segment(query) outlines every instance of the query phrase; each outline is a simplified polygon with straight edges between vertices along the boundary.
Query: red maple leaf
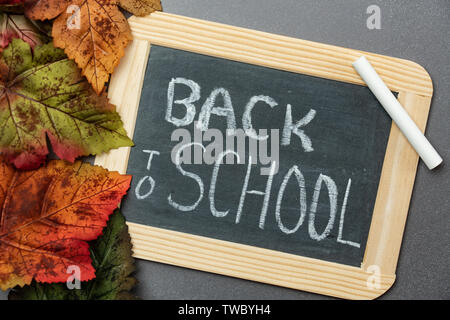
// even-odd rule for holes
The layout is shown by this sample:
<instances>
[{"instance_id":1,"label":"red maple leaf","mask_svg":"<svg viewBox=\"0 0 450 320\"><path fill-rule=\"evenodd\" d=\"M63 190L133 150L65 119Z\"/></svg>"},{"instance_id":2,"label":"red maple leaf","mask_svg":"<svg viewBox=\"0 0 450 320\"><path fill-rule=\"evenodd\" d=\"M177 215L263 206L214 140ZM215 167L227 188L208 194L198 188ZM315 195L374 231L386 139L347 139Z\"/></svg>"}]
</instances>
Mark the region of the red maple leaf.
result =
<instances>
[{"instance_id":1,"label":"red maple leaf","mask_svg":"<svg viewBox=\"0 0 450 320\"><path fill-rule=\"evenodd\" d=\"M15 286L29 284L33 278L39 282L65 282L71 274L67 274L69 265L79 267L81 281L89 280L95 277L95 271L92 265L87 241L96 239L101 233L110 215L117 206L129 187L131 176L124 175L82 162L71 164L61 160L50 161L46 166L34 171L17 171L0 157L0 289L5 290Z\"/></svg>"}]
</instances>

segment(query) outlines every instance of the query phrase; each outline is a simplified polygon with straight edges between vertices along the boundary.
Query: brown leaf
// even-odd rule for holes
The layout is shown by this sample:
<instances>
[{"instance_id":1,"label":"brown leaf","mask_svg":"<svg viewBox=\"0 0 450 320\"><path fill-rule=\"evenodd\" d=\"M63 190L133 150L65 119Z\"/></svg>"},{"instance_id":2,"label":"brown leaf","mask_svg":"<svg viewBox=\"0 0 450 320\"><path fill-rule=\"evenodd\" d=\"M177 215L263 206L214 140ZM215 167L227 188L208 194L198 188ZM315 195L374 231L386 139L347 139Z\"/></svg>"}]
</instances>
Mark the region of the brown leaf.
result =
<instances>
[{"instance_id":1,"label":"brown leaf","mask_svg":"<svg viewBox=\"0 0 450 320\"><path fill-rule=\"evenodd\" d=\"M55 46L65 49L66 54L78 64L83 69L83 74L88 80L98 94L102 92L104 85L108 80L109 75L118 64L120 59L124 54L124 50L128 43L132 40L130 28L125 18L116 5L114 1L106 0L78 0L72 3L80 7L80 29L68 29L67 21L71 17L70 13L64 12L55 20L52 33Z\"/></svg>"},{"instance_id":2,"label":"brown leaf","mask_svg":"<svg viewBox=\"0 0 450 320\"><path fill-rule=\"evenodd\" d=\"M130 28L125 18L118 8L116 0L28 0L26 8L26 14L33 19L47 19L56 18L53 25L52 34L55 46L64 49L69 58L73 59L83 71L83 74L91 84L98 95L103 91L105 84L124 53L124 49L132 39Z\"/></svg>"},{"instance_id":3,"label":"brown leaf","mask_svg":"<svg viewBox=\"0 0 450 320\"><path fill-rule=\"evenodd\" d=\"M33 20L41 20L52 19L59 15L62 11L66 9L68 5L73 1L69 0L25 0L26 15Z\"/></svg>"},{"instance_id":4,"label":"brown leaf","mask_svg":"<svg viewBox=\"0 0 450 320\"><path fill-rule=\"evenodd\" d=\"M161 0L119 0L119 5L124 9L132 13L137 16L145 16L155 11L162 11Z\"/></svg>"}]
</instances>

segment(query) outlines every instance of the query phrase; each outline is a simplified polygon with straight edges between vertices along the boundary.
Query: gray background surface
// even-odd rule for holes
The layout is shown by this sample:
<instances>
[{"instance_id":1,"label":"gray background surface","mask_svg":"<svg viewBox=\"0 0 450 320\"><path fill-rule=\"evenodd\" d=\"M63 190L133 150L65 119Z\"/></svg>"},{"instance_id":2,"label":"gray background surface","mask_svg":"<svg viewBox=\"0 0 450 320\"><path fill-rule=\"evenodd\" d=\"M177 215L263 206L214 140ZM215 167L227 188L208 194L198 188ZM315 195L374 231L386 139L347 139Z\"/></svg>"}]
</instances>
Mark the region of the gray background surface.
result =
<instances>
[{"instance_id":1,"label":"gray background surface","mask_svg":"<svg viewBox=\"0 0 450 320\"><path fill-rule=\"evenodd\" d=\"M450 107L450 0L256 0L162 0L166 12L239 26L274 33L413 60L426 68L434 81L435 92L426 134L447 163L443 167L431 172L420 162L397 271L397 282L381 299L450 299L450 238L448 233L450 229ZM139 285L136 293L144 299L327 299L322 296L208 273L145 261L137 260ZM382 30L370 30L366 28L367 7L373 4L380 6L382 15ZM7 297L4 293L0 293L1 298Z\"/></svg>"}]
</instances>

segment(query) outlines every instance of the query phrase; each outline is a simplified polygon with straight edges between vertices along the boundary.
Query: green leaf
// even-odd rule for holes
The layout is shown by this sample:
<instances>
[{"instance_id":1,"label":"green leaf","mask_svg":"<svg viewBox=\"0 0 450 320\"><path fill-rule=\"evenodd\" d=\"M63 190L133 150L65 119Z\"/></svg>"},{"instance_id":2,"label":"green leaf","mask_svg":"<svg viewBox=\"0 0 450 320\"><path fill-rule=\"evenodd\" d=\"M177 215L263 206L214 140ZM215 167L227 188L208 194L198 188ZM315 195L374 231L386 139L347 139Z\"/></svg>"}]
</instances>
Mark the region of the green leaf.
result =
<instances>
[{"instance_id":1,"label":"green leaf","mask_svg":"<svg viewBox=\"0 0 450 320\"><path fill-rule=\"evenodd\" d=\"M123 215L117 210L110 218L107 226L104 230L104 234L91 243L91 253L92 263L96 271L96 278L90 281L81 283L81 289L68 289L66 284L46 284L33 281L31 285L20 288L16 288L10 291L9 296L9 300L118 300L133 299L137 298L129 291L136 285L136 279L131 276L135 269L132 254L132 248L127 226Z\"/></svg>"},{"instance_id":2,"label":"green leaf","mask_svg":"<svg viewBox=\"0 0 450 320\"><path fill-rule=\"evenodd\" d=\"M51 43L35 47L33 53L28 43L15 38L2 53L0 60L0 151L19 169L34 169L44 162L48 153L46 137L48 137L55 153L59 158L73 162L76 157L105 152L115 148L134 145L124 129L119 115L115 110L115 106L109 103L106 94L96 95L74 62L66 57L62 50L54 48Z\"/></svg>"}]
</instances>

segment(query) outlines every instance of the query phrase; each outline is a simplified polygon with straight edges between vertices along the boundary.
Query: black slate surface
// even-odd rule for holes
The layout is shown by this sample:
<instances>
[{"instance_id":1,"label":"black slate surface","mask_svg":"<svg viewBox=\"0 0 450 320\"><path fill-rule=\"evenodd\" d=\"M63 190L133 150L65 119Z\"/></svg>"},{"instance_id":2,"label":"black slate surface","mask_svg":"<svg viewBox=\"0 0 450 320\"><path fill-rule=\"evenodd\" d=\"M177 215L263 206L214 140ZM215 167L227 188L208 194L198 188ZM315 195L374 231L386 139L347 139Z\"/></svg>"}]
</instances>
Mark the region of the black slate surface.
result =
<instances>
[{"instance_id":1,"label":"black slate surface","mask_svg":"<svg viewBox=\"0 0 450 320\"><path fill-rule=\"evenodd\" d=\"M158 46L152 46L144 82L134 135L135 146L131 151L127 173L134 175L131 188L122 205L122 210L128 221L188 233L356 266L361 264L369 228L387 142L392 122L367 87L256 66ZM196 174L201 179L204 189L203 198L194 210L184 212L169 205L168 196L180 205L192 205L200 198L200 184L191 176L182 175L171 159L171 153L178 141L171 141L171 133L179 127L165 120L168 103L168 87L171 80L180 77L194 81L201 87L200 98L195 102L197 122L203 104L215 88L224 88L229 92L233 107L237 128L242 128L244 109L251 97L263 95L272 98L279 104L271 109L265 102L258 102L252 112L252 123L256 129L279 130L279 142L281 138L288 104L292 105L292 116L294 124L312 109L317 113L310 123L301 128L311 140L314 151L306 152L299 137L292 133L290 145L279 147L279 171L274 176L264 226L260 225L264 196L247 193L238 224L236 217L247 169L249 152L245 156L245 164L227 164L220 167L215 190L215 209L222 211L230 210L225 217L216 217L211 213L209 195L213 164L182 164L181 169ZM276 201L285 174L295 165L304 177L307 209L302 224L295 232L288 234L281 231L275 216ZM285 189L280 212L281 220L285 228L293 230L300 218L300 189L294 174ZM338 188L334 222L330 218L330 200L326 183L322 182L314 224L317 234L321 235L330 222L331 232L322 240L313 239L311 229L311 210L316 183L320 175L329 176ZM265 191L269 176L260 174L261 163L252 166L247 190ZM341 240L348 240L360 244L360 248L338 241L341 212L349 178L351 180ZM227 118L211 114L209 128L219 129L226 138ZM190 97L191 89L183 84L175 84L174 101ZM140 194L146 194L151 187L147 176L151 176L155 182L153 193L145 199L137 199L136 189L142 179ZM173 117L182 118L186 115L185 105L173 103ZM149 171L146 167L150 156L142 150L157 150L161 155L154 155ZM188 130L194 140L194 121L188 125L180 127ZM224 107L224 99L219 95L215 107Z\"/></svg>"}]
</instances>

